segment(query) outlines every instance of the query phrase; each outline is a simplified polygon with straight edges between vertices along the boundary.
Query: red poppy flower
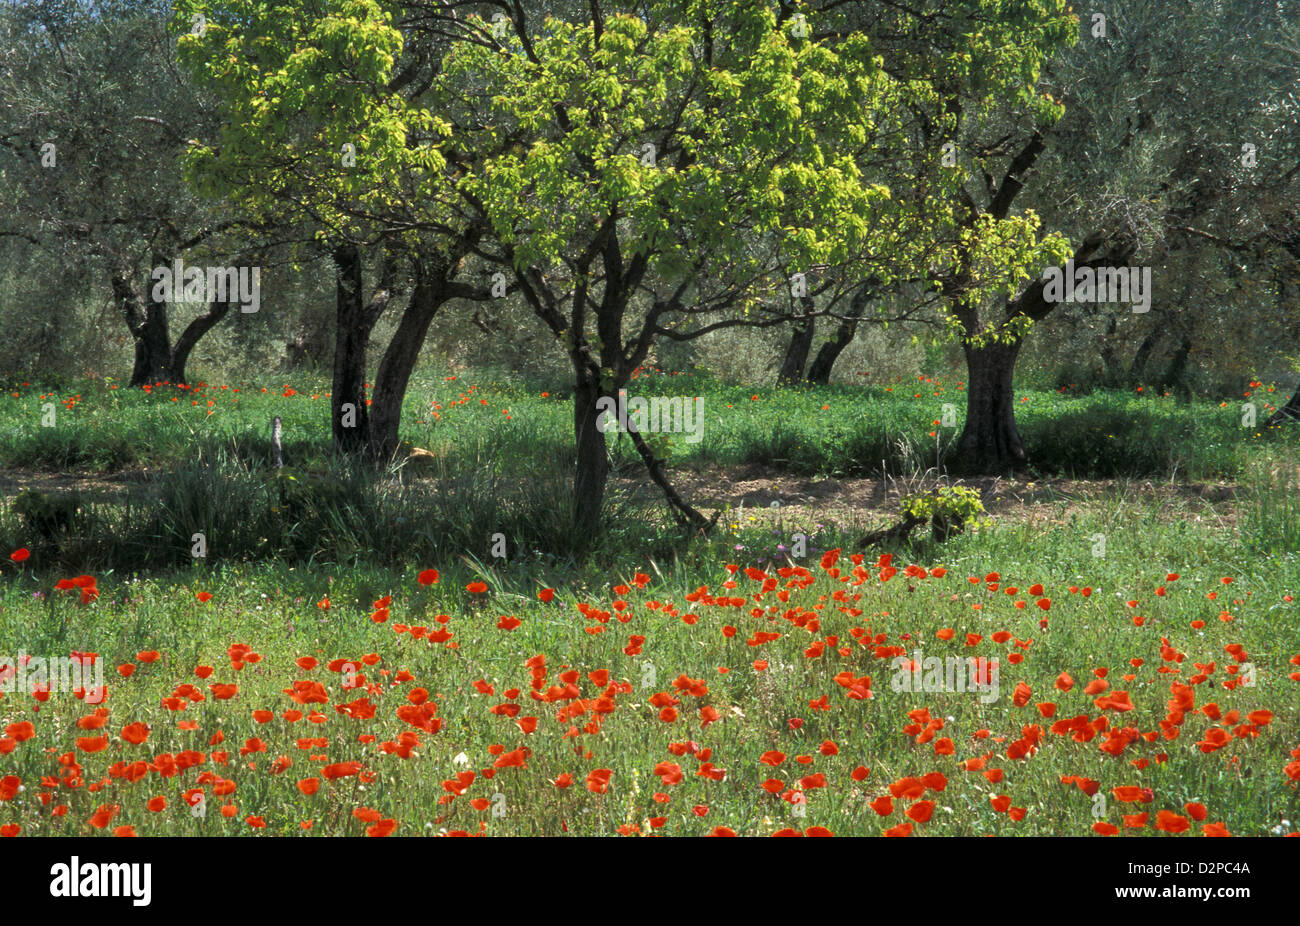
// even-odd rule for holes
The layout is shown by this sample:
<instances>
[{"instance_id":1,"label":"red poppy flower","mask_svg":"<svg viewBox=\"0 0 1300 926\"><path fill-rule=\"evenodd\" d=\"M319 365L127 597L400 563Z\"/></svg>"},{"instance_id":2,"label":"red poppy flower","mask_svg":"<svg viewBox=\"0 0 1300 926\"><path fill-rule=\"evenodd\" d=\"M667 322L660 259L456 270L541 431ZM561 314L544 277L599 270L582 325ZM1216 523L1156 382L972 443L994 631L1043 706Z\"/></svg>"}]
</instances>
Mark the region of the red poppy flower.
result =
<instances>
[{"instance_id":1,"label":"red poppy flower","mask_svg":"<svg viewBox=\"0 0 1300 926\"><path fill-rule=\"evenodd\" d=\"M923 800L915 803L910 806L904 814L914 821L919 823L923 823L929 821L933 813L935 805L933 801Z\"/></svg>"},{"instance_id":2,"label":"red poppy flower","mask_svg":"<svg viewBox=\"0 0 1300 926\"><path fill-rule=\"evenodd\" d=\"M1171 833L1182 833L1190 828L1190 823L1187 818L1169 811L1162 810L1157 812L1157 821L1154 827L1158 830Z\"/></svg>"},{"instance_id":3,"label":"red poppy flower","mask_svg":"<svg viewBox=\"0 0 1300 926\"><path fill-rule=\"evenodd\" d=\"M610 778L612 774L612 770L608 769L595 769L588 773L586 784L588 790L597 794L604 794L608 789Z\"/></svg>"},{"instance_id":4,"label":"red poppy flower","mask_svg":"<svg viewBox=\"0 0 1300 926\"><path fill-rule=\"evenodd\" d=\"M88 822L93 826L99 829L105 829L113 818L119 813L121 809L120 805L101 805L92 816Z\"/></svg>"}]
</instances>

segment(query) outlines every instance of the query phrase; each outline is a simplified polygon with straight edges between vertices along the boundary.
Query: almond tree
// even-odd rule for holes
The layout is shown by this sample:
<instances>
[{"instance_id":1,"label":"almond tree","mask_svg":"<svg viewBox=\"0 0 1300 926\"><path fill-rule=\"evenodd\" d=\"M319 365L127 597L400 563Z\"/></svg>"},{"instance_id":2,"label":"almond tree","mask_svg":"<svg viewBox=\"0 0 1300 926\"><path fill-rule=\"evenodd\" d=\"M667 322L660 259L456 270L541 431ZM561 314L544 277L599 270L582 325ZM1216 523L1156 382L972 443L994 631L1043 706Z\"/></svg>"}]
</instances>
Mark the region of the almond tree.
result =
<instances>
[{"instance_id":1,"label":"almond tree","mask_svg":"<svg viewBox=\"0 0 1300 926\"><path fill-rule=\"evenodd\" d=\"M1059 241L1039 240L1033 216L973 222L966 228L942 220L944 184L917 185L911 196L895 197L882 179L891 158L914 157L896 115L924 105L931 89L887 73L866 36L853 30L818 39L806 18L753 0L618 5L592 1L586 21L530 20L517 5L510 15L511 44L502 50L465 45L452 49L446 69L470 89L453 121L476 115L489 134L518 138L518 143L495 155L474 149L465 156L462 189L480 204L514 269L523 297L554 335L573 370L576 524L583 531L597 526L609 467L601 404L617 394L659 339L687 340L724 327L782 325L810 314L802 291L792 292L791 278L800 273L816 287L816 268L832 268L882 286L947 274L955 294L1005 289L1059 251ZM668 483L661 458L639 433L630 437L682 523L695 528L707 523Z\"/></svg>"}]
</instances>

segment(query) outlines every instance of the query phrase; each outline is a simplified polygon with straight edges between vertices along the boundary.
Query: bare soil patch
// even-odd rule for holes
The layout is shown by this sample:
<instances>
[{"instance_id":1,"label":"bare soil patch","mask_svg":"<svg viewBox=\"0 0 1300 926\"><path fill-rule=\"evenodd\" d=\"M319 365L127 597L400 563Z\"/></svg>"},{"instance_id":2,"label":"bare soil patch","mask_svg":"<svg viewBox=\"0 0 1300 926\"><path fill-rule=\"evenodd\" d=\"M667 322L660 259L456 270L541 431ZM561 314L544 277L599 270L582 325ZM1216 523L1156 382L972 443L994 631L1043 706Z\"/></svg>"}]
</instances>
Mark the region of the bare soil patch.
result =
<instances>
[{"instance_id":1,"label":"bare soil patch","mask_svg":"<svg viewBox=\"0 0 1300 926\"><path fill-rule=\"evenodd\" d=\"M123 471L104 475L95 474L91 475L18 470L0 471L0 497L8 500L26 488L53 494L78 494L91 501L111 501L127 492L130 487L151 481L157 474L146 470Z\"/></svg>"},{"instance_id":2,"label":"bare soil patch","mask_svg":"<svg viewBox=\"0 0 1300 926\"><path fill-rule=\"evenodd\" d=\"M1238 488L1227 482L1182 483L1156 480L1085 480L1058 478L1024 480L987 477L942 481L931 478L912 479L872 478L813 478L785 473L758 465L673 471L669 477L682 496L707 514L727 504L747 517L759 517L787 523L817 523L874 528L897 519L900 496L944 484L965 485L979 490L986 509L997 519L1034 523L1065 523L1076 513L1127 504L1155 507L1170 519L1185 519L1226 530L1236 523ZM635 491L636 497L653 500L658 490L643 479L628 478L619 481Z\"/></svg>"}]
</instances>

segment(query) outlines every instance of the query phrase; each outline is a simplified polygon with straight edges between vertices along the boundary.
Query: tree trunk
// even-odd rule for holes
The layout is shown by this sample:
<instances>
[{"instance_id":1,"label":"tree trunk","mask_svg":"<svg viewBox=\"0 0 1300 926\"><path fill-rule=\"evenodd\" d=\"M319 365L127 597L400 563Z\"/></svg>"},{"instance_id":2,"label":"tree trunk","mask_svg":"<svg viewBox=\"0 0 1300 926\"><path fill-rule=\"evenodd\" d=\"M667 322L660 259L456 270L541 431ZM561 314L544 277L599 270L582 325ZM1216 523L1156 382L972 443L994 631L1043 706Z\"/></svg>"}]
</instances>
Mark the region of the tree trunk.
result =
<instances>
[{"instance_id":1,"label":"tree trunk","mask_svg":"<svg viewBox=\"0 0 1300 926\"><path fill-rule=\"evenodd\" d=\"M368 319L362 293L362 257L360 248L355 245L342 245L333 253L337 271L336 298L336 332L331 403L333 440L337 450L351 453L365 450L368 443L368 414L365 399L366 355L373 322Z\"/></svg>"},{"instance_id":2,"label":"tree trunk","mask_svg":"<svg viewBox=\"0 0 1300 926\"><path fill-rule=\"evenodd\" d=\"M208 312L189 322L173 349L170 340L167 302L155 301L151 286L146 300L132 280L133 271L122 270L113 274L111 281L113 292L134 341L134 361L130 387L163 382L184 383L189 358L200 339L229 313L231 302L210 302ZM155 266L166 260L155 255Z\"/></svg>"},{"instance_id":3,"label":"tree trunk","mask_svg":"<svg viewBox=\"0 0 1300 926\"><path fill-rule=\"evenodd\" d=\"M597 426L602 413L596 404L605 394L595 373L579 370L577 376L574 403L575 442L577 455L575 475L575 527L580 537L594 537L599 530L604 496L609 470L609 464L605 435Z\"/></svg>"},{"instance_id":4,"label":"tree trunk","mask_svg":"<svg viewBox=\"0 0 1300 926\"><path fill-rule=\"evenodd\" d=\"M991 474L1003 473L1026 461L1026 453L1015 422L1013 380L1015 363L1020 347L1020 341L1011 344L993 343L980 347L964 345L968 371L967 414L964 429L957 443L960 466L968 471Z\"/></svg>"},{"instance_id":5,"label":"tree trunk","mask_svg":"<svg viewBox=\"0 0 1300 926\"><path fill-rule=\"evenodd\" d=\"M147 302L134 281L136 268L115 271L111 278L113 294L133 339L134 353L133 368L129 383L132 387L156 383L167 380L171 354L167 328L166 304L154 301L151 289Z\"/></svg>"},{"instance_id":6,"label":"tree trunk","mask_svg":"<svg viewBox=\"0 0 1300 926\"><path fill-rule=\"evenodd\" d=\"M169 339L167 306L165 302L154 301L151 294L147 299L145 316L141 335L136 341L135 365L130 386L171 381L170 359L171 355Z\"/></svg>"},{"instance_id":7,"label":"tree trunk","mask_svg":"<svg viewBox=\"0 0 1300 926\"><path fill-rule=\"evenodd\" d=\"M1021 345L1020 337L1016 337L1008 343L993 341L978 347L963 341L968 371L967 415L963 431L957 443L957 466L971 473L1003 474L1026 462L1026 451L1014 421L1014 367ZM1046 300L1046 281L1040 277L1009 303L1003 328L1020 317L1040 322L1056 309L1057 303ZM1101 256L1094 256L1106 240L1096 234L1087 236L1075 251L1073 258L1075 268L1127 263L1133 252L1134 243L1126 241ZM967 334L981 330L976 303L965 299L953 307L954 314Z\"/></svg>"},{"instance_id":8,"label":"tree trunk","mask_svg":"<svg viewBox=\"0 0 1300 926\"><path fill-rule=\"evenodd\" d=\"M811 318L798 319L794 324L792 336L778 376L778 385L791 385L802 381L815 332L815 320Z\"/></svg>"},{"instance_id":9,"label":"tree trunk","mask_svg":"<svg viewBox=\"0 0 1300 926\"><path fill-rule=\"evenodd\" d=\"M1136 384L1143 384L1149 363L1164 329L1158 325L1142 341L1134 355L1129 372L1129 382Z\"/></svg>"},{"instance_id":10,"label":"tree trunk","mask_svg":"<svg viewBox=\"0 0 1300 926\"><path fill-rule=\"evenodd\" d=\"M293 339L287 343L284 365L287 370L292 371L307 366L318 368L329 353L330 345L328 334L328 326L321 320L313 317L302 322L297 329Z\"/></svg>"},{"instance_id":11,"label":"tree trunk","mask_svg":"<svg viewBox=\"0 0 1300 926\"><path fill-rule=\"evenodd\" d=\"M229 313L232 302L214 302L209 304L208 312L192 320L183 331L171 352L170 373L175 382L183 384L186 380L186 368L191 354L200 339Z\"/></svg>"},{"instance_id":12,"label":"tree trunk","mask_svg":"<svg viewBox=\"0 0 1300 926\"><path fill-rule=\"evenodd\" d=\"M134 387L168 380L171 357L168 329L166 303L154 300L151 287L146 301L133 279L135 268L118 270L111 276L111 284L115 299L131 334L134 346L134 363L129 385Z\"/></svg>"},{"instance_id":13,"label":"tree trunk","mask_svg":"<svg viewBox=\"0 0 1300 926\"><path fill-rule=\"evenodd\" d=\"M1181 395L1191 391L1185 388L1185 379L1191 351L1193 344L1191 336L1184 332L1181 336L1179 343L1173 354L1167 367L1161 385L1162 392L1167 389L1178 391Z\"/></svg>"},{"instance_id":14,"label":"tree trunk","mask_svg":"<svg viewBox=\"0 0 1300 926\"><path fill-rule=\"evenodd\" d=\"M807 372L807 382L815 384L828 385L834 364L842 353L854 339L858 323L855 319L841 321L833 337L822 345Z\"/></svg>"},{"instance_id":15,"label":"tree trunk","mask_svg":"<svg viewBox=\"0 0 1300 926\"><path fill-rule=\"evenodd\" d=\"M1115 315L1110 313L1107 319L1107 328L1100 341L1099 356L1102 366L1095 371L1103 383L1109 385L1120 381L1123 375L1120 369L1120 359L1116 344L1116 336L1118 327Z\"/></svg>"},{"instance_id":16,"label":"tree trunk","mask_svg":"<svg viewBox=\"0 0 1300 926\"><path fill-rule=\"evenodd\" d=\"M418 277L408 307L402 315L399 325L381 361L375 380L369 419L369 454L378 463L388 463L397 452L403 399L431 322L444 301L441 276Z\"/></svg>"},{"instance_id":17,"label":"tree trunk","mask_svg":"<svg viewBox=\"0 0 1300 926\"><path fill-rule=\"evenodd\" d=\"M872 278L862 282L852 298L846 318L841 319L832 338L822 345L807 374L807 381L814 384L828 385L834 364L845 349L852 343L858 326L870 302L876 295L877 279Z\"/></svg>"},{"instance_id":18,"label":"tree trunk","mask_svg":"<svg viewBox=\"0 0 1300 926\"><path fill-rule=\"evenodd\" d=\"M1288 423L1300 422L1300 385L1298 385L1290 400L1283 406L1277 409L1265 423L1266 427Z\"/></svg>"}]
</instances>

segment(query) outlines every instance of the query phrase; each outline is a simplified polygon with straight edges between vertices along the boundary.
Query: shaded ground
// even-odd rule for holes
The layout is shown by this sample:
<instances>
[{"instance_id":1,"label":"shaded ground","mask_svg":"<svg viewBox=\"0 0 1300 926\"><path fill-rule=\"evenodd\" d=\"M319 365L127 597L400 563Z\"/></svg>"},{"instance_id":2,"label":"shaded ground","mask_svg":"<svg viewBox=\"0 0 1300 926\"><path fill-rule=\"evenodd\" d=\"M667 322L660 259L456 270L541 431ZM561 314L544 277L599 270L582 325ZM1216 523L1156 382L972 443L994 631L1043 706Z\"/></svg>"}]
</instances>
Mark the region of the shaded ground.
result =
<instances>
[{"instance_id":1,"label":"shaded ground","mask_svg":"<svg viewBox=\"0 0 1300 926\"><path fill-rule=\"evenodd\" d=\"M674 470L669 476L681 495L707 514L729 504L738 516L799 524L822 523L873 529L894 521L901 495L949 483L931 478L813 478L787 474L763 465L752 464L730 467L710 466L696 470ZM1218 529L1230 529L1235 525L1237 488L1231 483L1181 483L1151 480L1082 480L1059 478L1022 480L986 477L951 481L979 489L986 509L995 517L1033 524L1065 523L1074 515L1103 506L1112 510L1130 503L1163 509L1170 519L1184 519ZM87 501L110 502L124 495L128 489L150 481L157 473L140 470L93 476L24 471L0 471L0 497L10 499L25 487L60 494L75 492ZM636 500L655 506L662 500L659 490L639 474L613 480Z\"/></svg>"},{"instance_id":2,"label":"shaded ground","mask_svg":"<svg viewBox=\"0 0 1300 926\"><path fill-rule=\"evenodd\" d=\"M1061 478L1022 480L988 477L947 481L930 478L811 478L783 473L764 466L751 464L734 467L709 467L696 471L677 471L671 474L674 486L698 508L711 515L713 510L728 503L748 516L804 524L810 521L875 528L895 521L900 496L946 484L977 487L987 510L996 518L1035 523L1064 523L1076 514L1103 506L1112 510L1130 503L1162 509L1171 520L1176 518L1225 530L1235 526L1237 488L1230 483L1175 483L1152 480L1081 480ZM635 488L637 496L653 501L658 490L642 480L630 479L621 481Z\"/></svg>"},{"instance_id":3,"label":"shaded ground","mask_svg":"<svg viewBox=\"0 0 1300 926\"><path fill-rule=\"evenodd\" d=\"M7 500L27 488L45 492L63 494L75 492L92 501L109 501L126 492L129 487L150 481L155 474L149 471L138 470L102 475L92 475L23 471L0 471L0 496Z\"/></svg>"}]
</instances>

